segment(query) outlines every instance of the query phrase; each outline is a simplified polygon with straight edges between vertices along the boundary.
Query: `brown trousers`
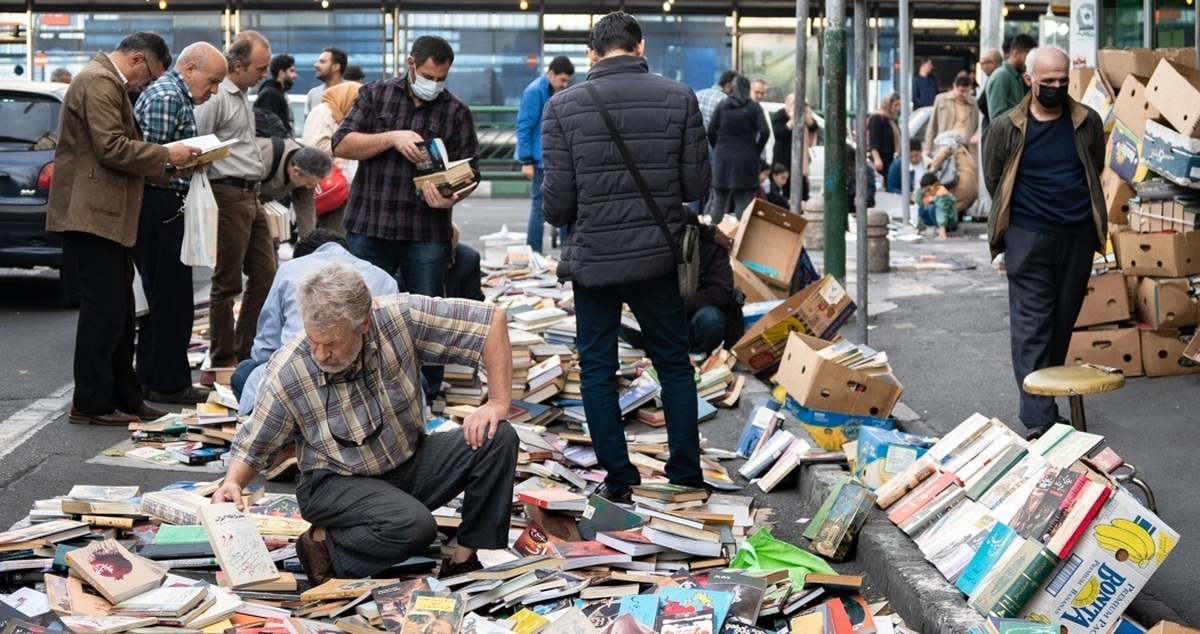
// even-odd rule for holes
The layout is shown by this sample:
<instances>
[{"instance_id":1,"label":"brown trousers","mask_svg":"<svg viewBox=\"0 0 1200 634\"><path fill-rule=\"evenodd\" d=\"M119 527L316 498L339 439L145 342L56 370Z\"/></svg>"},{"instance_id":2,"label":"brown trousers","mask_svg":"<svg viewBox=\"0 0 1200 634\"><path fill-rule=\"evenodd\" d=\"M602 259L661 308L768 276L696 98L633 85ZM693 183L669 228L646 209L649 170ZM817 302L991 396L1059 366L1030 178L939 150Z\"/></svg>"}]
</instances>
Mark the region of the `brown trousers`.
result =
<instances>
[{"instance_id":1,"label":"brown trousers","mask_svg":"<svg viewBox=\"0 0 1200 634\"><path fill-rule=\"evenodd\" d=\"M216 259L210 295L210 354L212 367L234 367L241 360L249 358L256 331L258 317L273 281L277 266L275 245L270 233L264 212L257 201L256 193L232 186L214 185L213 191L219 210L218 239ZM238 295L242 295L242 303L235 329L233 307ZM243 271L247 278L243 295Z\"/></svg>"}]
</instances>

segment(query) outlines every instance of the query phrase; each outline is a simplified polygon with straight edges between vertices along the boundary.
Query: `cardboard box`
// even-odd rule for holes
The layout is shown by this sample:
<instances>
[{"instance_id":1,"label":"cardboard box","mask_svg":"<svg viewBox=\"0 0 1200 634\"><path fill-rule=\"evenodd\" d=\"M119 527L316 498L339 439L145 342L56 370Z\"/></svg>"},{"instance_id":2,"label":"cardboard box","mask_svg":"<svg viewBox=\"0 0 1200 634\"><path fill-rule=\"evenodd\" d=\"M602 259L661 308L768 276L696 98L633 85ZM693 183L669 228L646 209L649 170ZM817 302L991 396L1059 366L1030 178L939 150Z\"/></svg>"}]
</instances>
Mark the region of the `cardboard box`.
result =
<instances>
[{"instance_id":1,"label":"cardboard box","mask_svg":"<svg viewBox=\"0 0 1200 634\"><path fill-rule=\"evenodd\" d=\"M1068 93L1070 97L1076 101L1083 101L1084 96L1089 85L1092 80L1098 73L1097 69L1093 67L1087 67L1083 68L1074 68L1069 71L1069 78Z\"/></svg>"},{"instance_id":2,"label":"cardboard box","mask_svg":"<svg viewBox=\"0 0 1200 634\"><path fill-rule=\"evenodd\" d=\"M1200 366L1186 361L1185 365L1181 365L1188 342L1182 338L1178 329L1167 329L1155 330L1141 329L1142 364L1146 376L1151 377L1183 375L1200 373Z\"/></svg>"},{"instance_id":3,"label":"cardboard box","mask_svg":"<svg viewBox=\"0 0 1200 634\"><path fill-rule=\"evenodd\" d=\"M832 338L840 327L856 311L856 306L844 289L832 276L826 276L786 300L761 318L752 328L748 329L732 350L737 357L752 373L760 376L774 371L779 364L790 333L795 331L823 338Z\"/></svg>"},{"instance_id":4,"label":"cardboard box","mask_svg":"<svg viewBox=\"0 0 1200 634\"><path fill-rule=\"evenodd\" d=\"M790 396L806 408L832 412L880 417L889 417L904 388L896 378L889 373L870 375L864 372L850 369L820 356L817 352L833 344L825 340L792 332L789 336L776 378Z\"/></svg>"},{"instance_id":5,"label":"cardboard box","mask_svg":"<svg viewBox=\"0 0 1200 634\"><path fill-rule=\"evenodd\" d=\"M803 237L807 222L800 216L760 199L754 199L743 211L732 251L732 255L771 286L785 290L789 289L795 269L798 264L803 246Z\"/></svg>"},{"instance_id":6,"label":"cardboard box","mask_svg":"<svg viewBox=\"0 0 1200 634\"><path fill-rule=\"evenodd\" d=\"M1143 165L1174 183L1184 187L1200 188L1200 139L1189 138L1169 128L1154 121L1148 121L1146 127L1141 152Z\"/></svg>"},{"instance_id":7,"label":"cardboard box","mask_svg":"<svg viewBox=\"0 0 1200 634\"><path fill-rule=\"evenodd\" d=\"M1139 320L1155 329L1176 328L1200 324L1200 303L1190 293L1191 286L1187 278L1142 278L1139 284L1135 308Z\"/></svg>"},{"instance_id":8,"label":"cardboard box","mask_svg":"<svg viewBox=\"0 0 1200 634\"><path fill-rule=\"evenodd\" d=\"M1160 621L1146 632L1149 634L1200 634L1200 630L1188 627L1175 623L1167 621Z\"/></svg>"},{"instance_id":9,"label":"cardboard box","mask_svg":"<svg viewBox=\"0 0 1200 634\"><path fill-rule=\"evenodd\" d=\"M1105 165L1118 175L1124 181L1132 185L1145 180L1149 172L1148 168L1142 164L1142 138L1134 134L1123 122L1116 120L1110 135L1105 158Z\"/></svg>"},{"instance_id":10,"label":"cardboard box","mask_svg":"<svg viewBox=\"0 0 1200 634\"><path fill-rule=\"evenodd\" d=\"M1068 634L1104 634L1113 630L1124 612L1178 542L1180 535L1123 489L1116 489L1087 528L1073 549L1021 611L1023 617L1059 624ZM1113 552L1100 546L1095 531L1102 526L1116 527L1121 530L1138 530L1138 535L1130 534L1129 540L1138 540L1143 533L1154 547L1148 552L1132 553L1122 547Z\"/></svg>"},{"instance_id":11,"label":"cardboard box","mask_svg":"<svg viewBox=\"0 0 1200 634\"><path fill-rule=\"evenodd\" d=\"M1146 88L1148 102L1158 109L1175 130L1187 137L1200 138L1200 71L1190 65L1184 65L1164 59L1155 69ZM1194 50L1190 55L1194 57Z\"/></svg>"},{"instance_id":12,"label":"cardboard box","mask_svg":"<svg viewBox=\"0 0 1200 634\"><path fill-rule=\"evenodd\" d=\"M1095 73L1088 82L1080 102L1096 111L1104 124L1105 131L1111 130L1113 118L1113 105L1115 98L1114 90L1101 73Z\"/></svg>"},{"instance_id":13,"label":"cardboard box","mask_svg":"<svg viewBox=\"0 0 1200 634\"><path fill-rule=\"evenodd\" d=\"M1110 225L1115 224L1127 224L1127 214L1129 210L1129 201L1137 194L1131 185L1125 182L1113 171L1106 167L1101 174L1100 179Z\"/></svg>"},{"instance_id":14,"label":"cardboard box","mask_svg":"<svg viewBox=\"0 0 1200 634\"><path fill-rule=\"evenodd\" d=\"M1114 329L1082 330L1073 332L1067 353L1066 364L1071 365L1083 363L1093 363L1099 365L1119 368L1127 378L1142 376L1143 372L1139 331L1135 328L1118 328Z\"/></svg>"},{"instance_id":15,"label":"cardboard box","mask_svg":"<svg viewBox=\"0 0 1200 634\"><path fill-rule=\"evenodd\" d=\"M1125 277L1121 271L1115 270L1106 273L1090 276L1088 283L1087 293L1074 327L1079 328L1103 324L1130 320L1131 312Z\"/></svg>"},{"instance_id":16,"label":"cardboard box","mask_svg":"<svg viewBox=\"0 0 1200 634\"><path fill-rule=\"evenodd\" d=\"M857 456L853 471L856 478L873 491L877 489L922 457L935 442L934 438L919 436L898 431L867 428L861 431L857 443Z\"/></svg>"},{"instance_id":17,"label":"cardboard box","mask_svg":"<svg viewBox=\"0 0 1200 634\"><path fill-rule=\"evenodd\" d=\"M1200 228L1200 200L1176 198L1165 200L1142 201L1135 198L1130 200L1129 228L1135 231L1146 233L1169 231L1192 231Z\"/></svg>"},{"instance_id":18,"label":"cardboard box","mask_svg":"<svg viewBox=\"0 0 1200 634\"><path fill-rule=\"evenodd\" d=\"M1122 87L1126 77L1131 74L1146 77L1152 76L1161 60L1166 59L1182 64L1194 66L1195 50L1191 48L1163 48L1151 50L1138 47L1123 50L1106 48L1098 51L1098 67L1110 86L1115 87Z\"/></svg>"},{"instance_id":19,"label":"cardboard box","mask_svg":"<svg viewBox=\"0 0 1200 634\"><path fill-rule=\"evenodd\" d=\"M1140 137L1144 134L1145 122L1159 116L1158 109L1149 103L1147 97L1146 84L1147 80L1136 75L1129 74L1124 81L1113 105L1113 116L1127 126L1136 136Z\"/></svg>"},{"instance_id":20,"label":"cardboard box","mask_svg":"<svg viewBox=\"0 0 1200 634\"><path fill-rule=\"evenodd\" d=\"M1199 329L1186 346L1183 355L1188 359L1195 362L1200 363L1200 331Z\"/></svg>"},{"instance_id":21,"label":"cardboard box","mask_svg":"<svg viewBox=\"0 0 1200 634\"><path fill-rule=\"evenodd\" d=\"M894 419L869 416L857 416L834 412L828 412L810 409L803 406L790 396L784 396L784 408L796 418L818 446L827 451L840 451L844 443L857 440L861 427L871 427L887 430L893 430L895 426Z\"/></svg>"},{"instance_id":22,"label":"cardboard box","mask_svg":"<svg viewBox=\"0 0 1200 634\"><path fill-rule=\"evenodd\" d=\"M733 271L734 284L742 290L747 304L781 299L783 293L775 291L769 287L745 266L735 258L730 256L730 264Z\"/></svg>"},{"instance_id":23,"label":"cardboard box","mask_svg":"<svg viewBox=\"0 0 1200 634\"><path fill-rule=\"evenodd\" d=\"M1159 277L1184 277L1200 273L1200 232L1194 231L1183 233L1173 232L1151 233L1141 233L1130 231L1123 231L1116 235L1118 261L1125 275Z\"/></svg>"}]
</instances>

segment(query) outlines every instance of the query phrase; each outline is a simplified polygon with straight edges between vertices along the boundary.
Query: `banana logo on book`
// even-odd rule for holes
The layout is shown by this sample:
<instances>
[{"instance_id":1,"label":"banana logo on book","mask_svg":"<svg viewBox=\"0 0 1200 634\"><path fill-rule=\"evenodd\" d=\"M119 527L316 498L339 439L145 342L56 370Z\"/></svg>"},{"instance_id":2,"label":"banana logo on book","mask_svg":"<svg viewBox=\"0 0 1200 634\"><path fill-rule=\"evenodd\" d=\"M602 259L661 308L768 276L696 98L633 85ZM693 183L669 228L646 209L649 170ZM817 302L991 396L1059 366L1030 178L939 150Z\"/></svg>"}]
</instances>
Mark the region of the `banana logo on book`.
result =
<instances>
[{"instance_id":1,"label":"banana logo on book","mask_svg":"<svg viewBox=\"0 0 1200 634\"><path fill-rule=\"evenodd\" d=\"M1114 518L1110 524L1101 524L1094 529L1094 535L1100 547L1112 553L1119 562L1128 561L1142 568L1153 562L1162 560L1166 556L1166 552L1158 553L1154 537L1155 527L1149 522L1138 516L1133 521L1123 518ZM1169 539L1164 541L1165 550L1169 551L1172 546Z\"/></svg>"}]
</instances>

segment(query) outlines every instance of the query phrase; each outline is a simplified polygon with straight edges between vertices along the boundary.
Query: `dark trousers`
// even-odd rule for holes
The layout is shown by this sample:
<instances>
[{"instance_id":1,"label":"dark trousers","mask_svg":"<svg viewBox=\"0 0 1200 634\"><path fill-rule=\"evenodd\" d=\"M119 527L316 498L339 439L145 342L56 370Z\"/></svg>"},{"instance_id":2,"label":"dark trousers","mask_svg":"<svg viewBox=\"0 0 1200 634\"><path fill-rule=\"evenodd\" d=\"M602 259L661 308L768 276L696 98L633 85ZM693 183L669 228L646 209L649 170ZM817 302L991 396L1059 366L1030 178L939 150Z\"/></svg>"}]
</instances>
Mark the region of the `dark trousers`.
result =
<instances>
[{"instance_id":1,"label":"dark trousers","mask_svg":"<svg viewBox=\"0 0 1200 634\"><path fill-rule=\"evenodd\" d=\"M275 247L266 219L255 192L227 185L213 185L213 192L219 211L217 252L210 297L210 354L212 367L233 367L241 360L249 357L256 331L258 318L274 278L277 266ZM240 294L242 298L241 308L235 325L233 311L234 303ZM247 278L243 292L243 271Z\"/></svg>"},{"instance_id":2,"label":"dark trousers","mask_svg":"<svg viewBox=\"0 0 1200 634\"><path fill-rule=\"evenodd\" d=\"M719 224L726 213L731 213L739 219L742 212L754 198L755 189L739 189L713 188L712 207L710 211L712 225Z\"/></svg>"},{"instance_id":3,"label":"dark trousers","mask_svg":"<svg viewBox=\"0 0 1200 634\"><path fill-rule=\"evenodd\" d=\"M688 351L695 354L706 354L711 352L723 343L725 337L726 317L723 311L715 306L703 306L694 313L688 320ZM622 325L619 330L620 338L635 348L645 348L645 339L641 332Z\"/></svg>"},{"instance_id":4,"label":"dark trousers","mask_svg":"<svg viewBox=\"0 0 1200 634\"><path fill-rule=\"evenodd\" d=\"M385 239L348 231L346 238L353 255L374 265L393 275L401 291L435 297L446 297L446 277L450 254L450 242L421 242ZM421 371L425 381L424 393L430 403L440 390L444 372L443 366L423 366Z\"/></svg>"},{"instance_id":5,"label":"dark trousers","mask_svg":"<svg viewBox=\"0 0 1200 634\"><path fill-rule=\"evenodd\" d=\"M376 574L412 556L424 552L436 537L437 529L431 510L441 507L465 490L461 525L456 535L460 546L481 549L498 549L507 547L518 439L516 433L508 423L501 423L494 438L485 441L478 450L472 450L460 432L437 433L423 438L414 455L400 467L378 477L342 476L323 470L302 473L296 492L301 511L307 521L327 529L328 550L338 578L359 578Z\"/></svg>"},{"instance_id":6,"label":"dark trousers","mask_svg":"<svg viewBox=\"0 0 1200 634\"><path fill-rule=\"evenodd\" d=\"M118 409L127 412L135 410L143 403L141 388L133 367L135 318L132 286L134 274L132 249L113 241L84 232L63 232L62 239L78 262L80 304L73 364L75 388L73 404L79 411L88 414L108 414Z\"/></svg>"},{"instance_id":7,"label":"dark trousers","mask_svg":"<svg viewBox=\"0 0 1200 634\"><path fill-rule=\"evenodd\" d=\"M1072 331L1084 298L1096 248L1096 236L1092 233L1076 236L1056 236L1040 234L1011 225L1003 236L1006 245L1005 265L1009 288L1010 326L1012 363L1020 397L1019 418L1028 429L1043 428L1054 423L1058 417L1058 409L1054 397L1030 395L1022 387L1025 376L1039 369L1061 365L1065 362Z\"/></svg>"},{"instance_id":8,"label":"dark trousers","mask_svg":"<svg viewBox=\"0 0 1200 634\"><path fill-rule=\"evenodd\" d=\"M581 373L581 390L588 426L600 466L608 472L605 482L609 488L619 491L640 483L639 473L629 460L614 377L618 367L618 335L622 302L629 305L641 326L646 351L661 382L670 454L665 473L673 484L697 487L704 485L699 456L699 437L697 425L697 399L693 368L688 357L687 320L683 300L679 295L675 271L666 274L652 279L608 286L586 287L576 282L574 286L577 317L577 342Z\"/></svg>"},{"instance_id":9,"label":"dark trousers","mask_svg":"<svg viewBox=\"0 0 1200 634\"><path fill-rule=\"evenodd\" d=\"M168 393L186 389L192 382L191 370L187 358L187 350L190 343L194 312L192 268L183 264L180 258L185 223L181 211L186 194L180 191L146 186L138 228L138 238L133 252L150 310L148 314L139 318L136 356L137 374L140 384L158 393Z\"/></svg>"}]
</instances>

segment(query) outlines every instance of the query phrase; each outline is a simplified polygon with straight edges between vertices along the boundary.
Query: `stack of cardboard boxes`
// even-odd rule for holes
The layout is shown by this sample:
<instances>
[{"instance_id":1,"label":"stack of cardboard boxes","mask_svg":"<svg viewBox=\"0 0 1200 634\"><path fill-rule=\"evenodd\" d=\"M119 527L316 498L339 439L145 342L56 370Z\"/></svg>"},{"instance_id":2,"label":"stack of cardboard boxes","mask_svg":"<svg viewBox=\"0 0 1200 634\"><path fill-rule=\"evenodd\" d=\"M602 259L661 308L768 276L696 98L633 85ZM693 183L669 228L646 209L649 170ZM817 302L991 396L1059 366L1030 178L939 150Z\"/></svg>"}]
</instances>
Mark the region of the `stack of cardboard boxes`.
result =
<instances>
[{"instance_id":1,"label":"stack of cardboard boxes","mask_svg":"<svg viewBox=\"0 0 1200 634\"><path fill-rule=\"evenodd\" d=\"M1200 79L1194 49L1106 49L1099 52L1099 68L1072 70L1071 95L1099 112L1109 133L1104 172L1100 178L1109 219L1110 241L1102 270L1091 279L1068 354L1068 363L1088 362L1121 368L1126 376L1162 376L1200 372L1200 366L1180 360L1200 321L1200 311L1192 278L1200 273Z\"/></svg>"}]
</instances>

